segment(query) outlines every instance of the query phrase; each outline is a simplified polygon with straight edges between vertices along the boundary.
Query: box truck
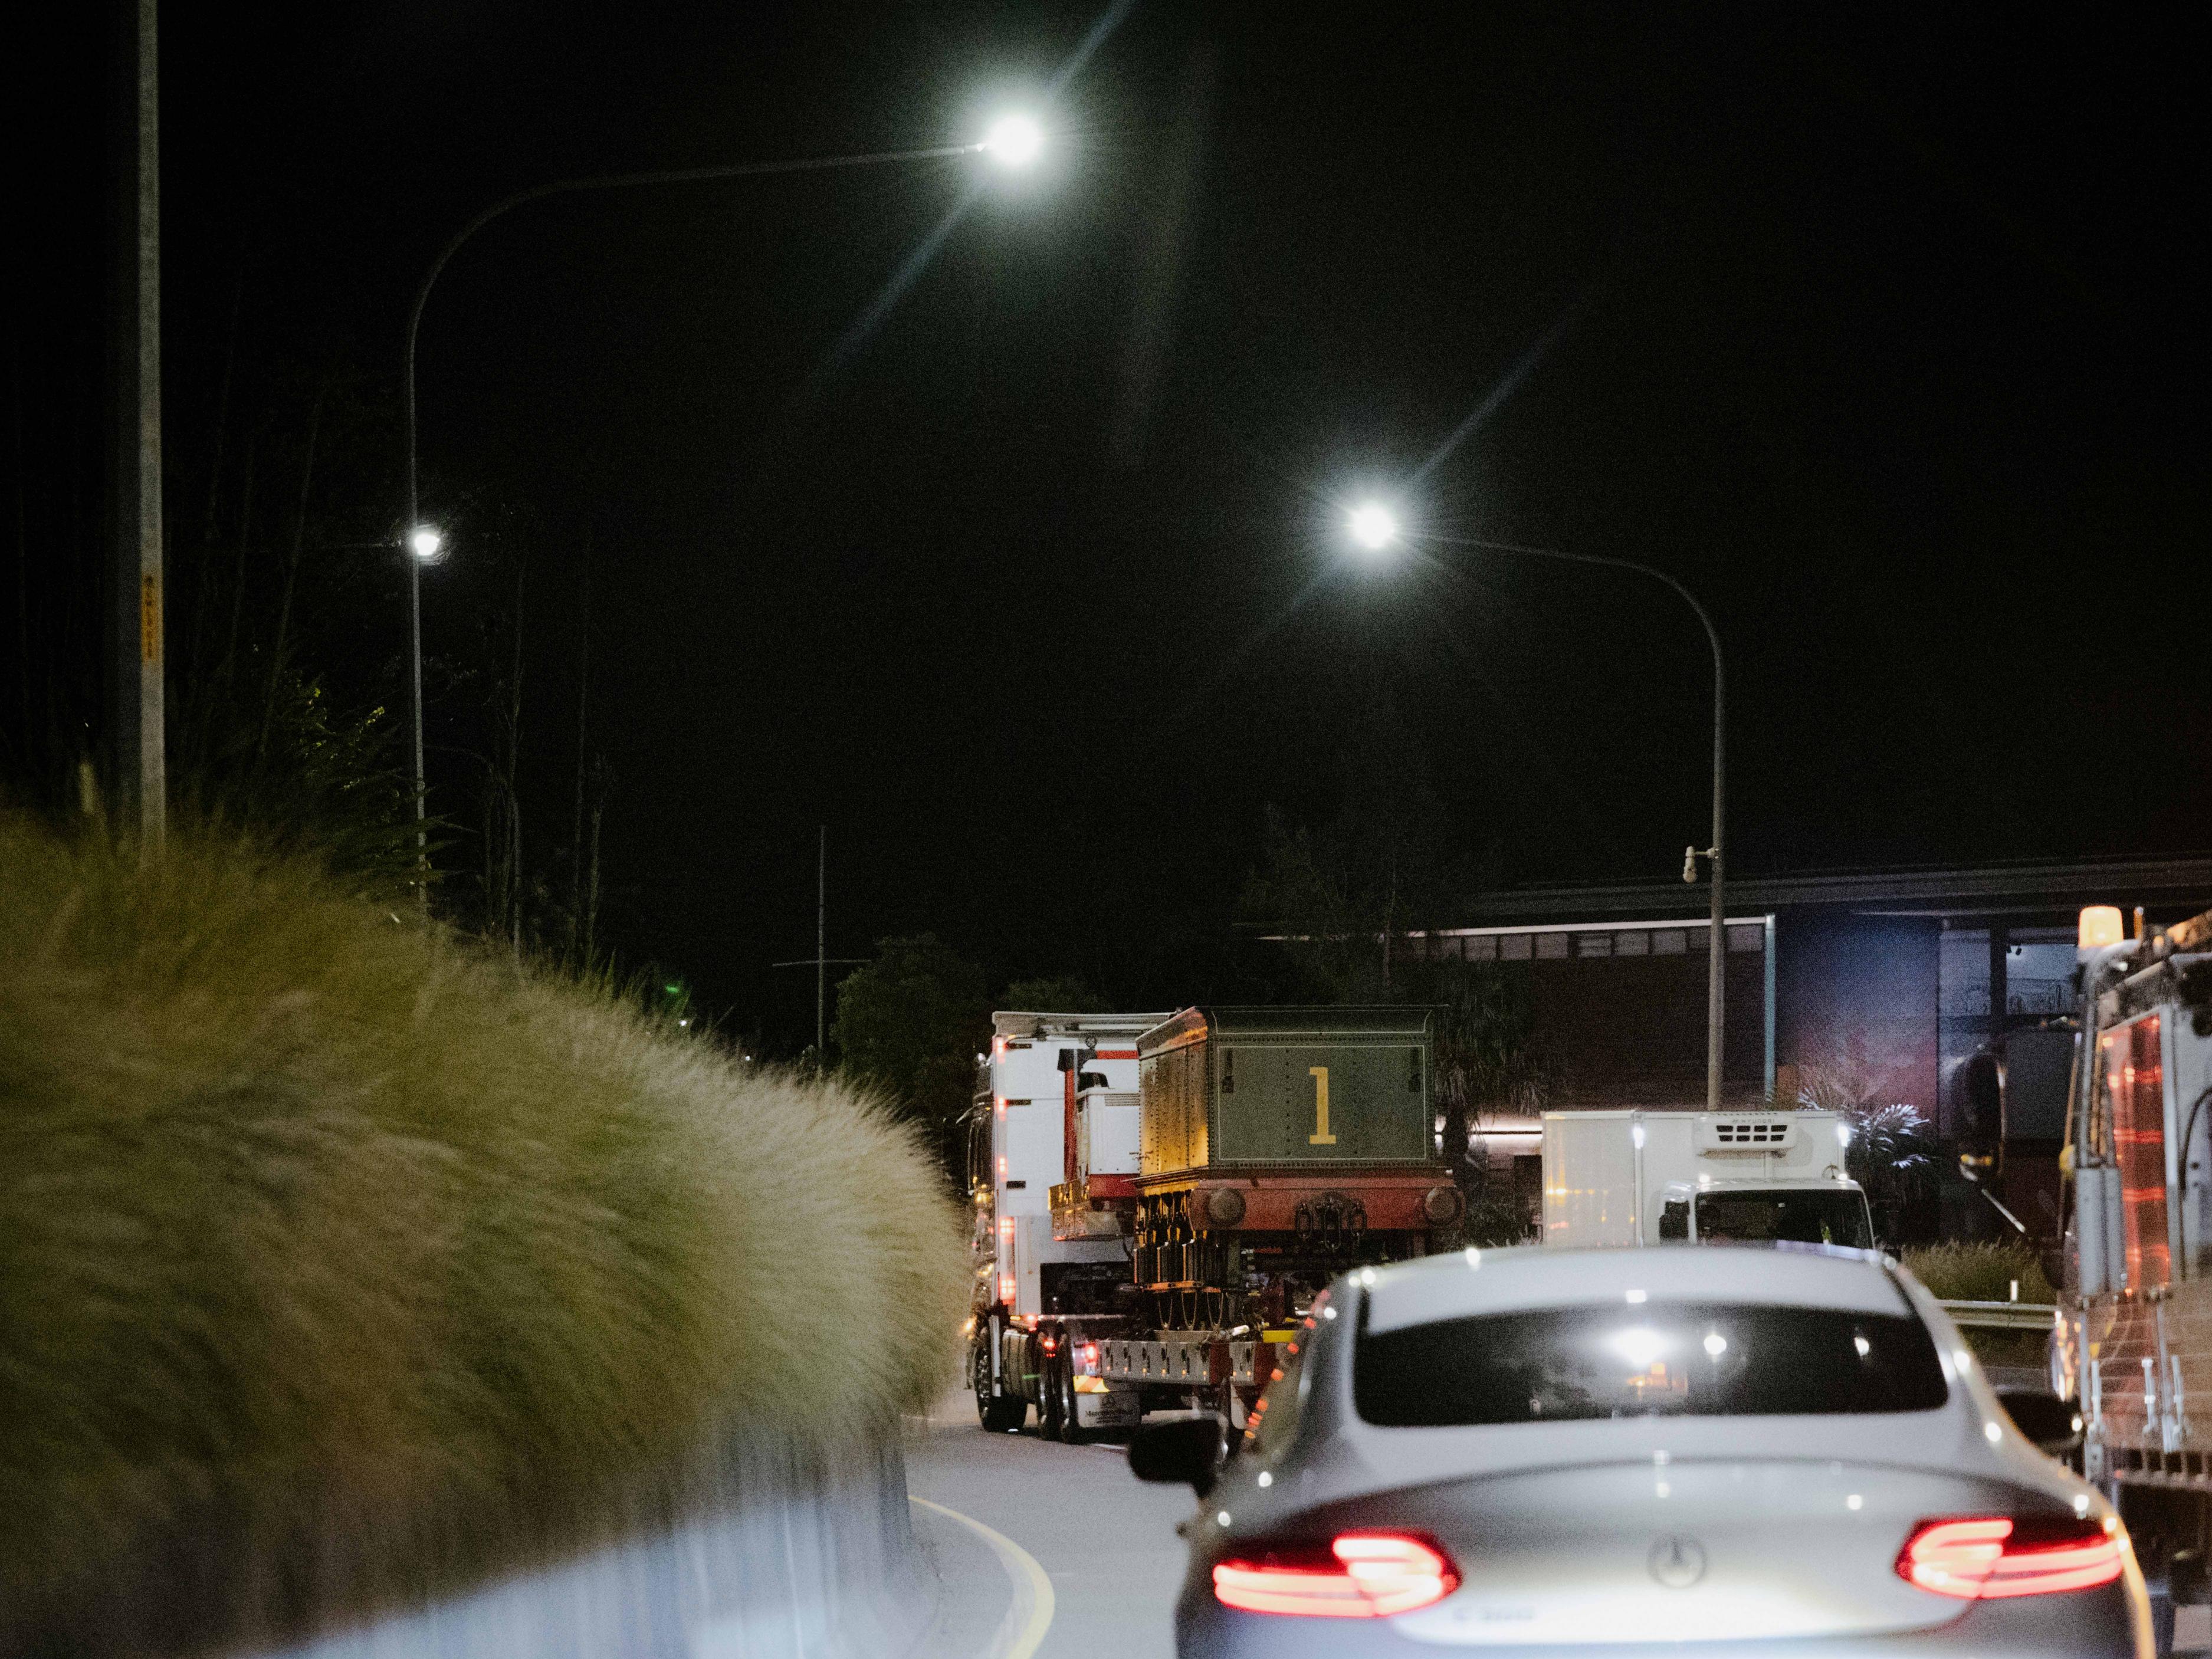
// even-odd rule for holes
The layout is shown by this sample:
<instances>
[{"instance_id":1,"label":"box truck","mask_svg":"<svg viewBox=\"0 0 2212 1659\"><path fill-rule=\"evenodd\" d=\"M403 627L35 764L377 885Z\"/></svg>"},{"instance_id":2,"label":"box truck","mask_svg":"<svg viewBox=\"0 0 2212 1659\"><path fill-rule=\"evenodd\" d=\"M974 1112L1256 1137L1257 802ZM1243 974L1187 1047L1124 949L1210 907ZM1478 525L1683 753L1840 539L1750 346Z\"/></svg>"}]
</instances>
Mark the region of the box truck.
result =
<instances>
[{"instance_id":1,"label":"box truck","mask_svg":"<svg viewBox=\"0 0 2212 1659\"><path fill-rule=\"evenodd\" d=\"M1706 1242L1787 1242L1873 1248L1875 1239L1865 1194L1844 1172L1851 1126L1837 1114L1815 1109L1726 1111L1614 1109L1550 1111L1542 1115L1542 1243L1553 1246L1632 1245Z\"/></svg>"}]
</instances>

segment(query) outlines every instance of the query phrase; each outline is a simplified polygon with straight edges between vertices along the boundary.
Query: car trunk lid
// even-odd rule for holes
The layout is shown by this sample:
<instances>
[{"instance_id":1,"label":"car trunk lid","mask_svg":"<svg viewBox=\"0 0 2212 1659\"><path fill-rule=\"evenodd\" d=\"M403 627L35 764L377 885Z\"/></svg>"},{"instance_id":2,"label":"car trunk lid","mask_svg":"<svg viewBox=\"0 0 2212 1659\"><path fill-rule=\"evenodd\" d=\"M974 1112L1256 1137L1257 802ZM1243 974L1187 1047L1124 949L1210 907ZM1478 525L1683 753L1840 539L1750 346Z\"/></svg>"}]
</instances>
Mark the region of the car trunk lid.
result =
<instances>
[{"instance_id":1,"label":"car trunk lid","mask_svg":"<svg viewBox=\"0 0 2212 1659\"><path fill-rule=\"evenodd\" d=\"M1444 1482L1328 1506L1328 1522L1425 1533L1442 1544L1459 1567L1460 1589L1437 1606L1400 1619L1401 1630L1425 1640L1471 1645L1782 1639L1817 1635L1871 1635L1932 1628L1960 1617L1966 1604L1908 1584L1895 1571L1899 1553L1917 1522L1939 1516L2004 1514L2020 1509L1995 1482L1876 1463L1767 1459L1672 1461L1663 1452L1645 1462L1520 1472Z\"/></svg>"}]
</instances>

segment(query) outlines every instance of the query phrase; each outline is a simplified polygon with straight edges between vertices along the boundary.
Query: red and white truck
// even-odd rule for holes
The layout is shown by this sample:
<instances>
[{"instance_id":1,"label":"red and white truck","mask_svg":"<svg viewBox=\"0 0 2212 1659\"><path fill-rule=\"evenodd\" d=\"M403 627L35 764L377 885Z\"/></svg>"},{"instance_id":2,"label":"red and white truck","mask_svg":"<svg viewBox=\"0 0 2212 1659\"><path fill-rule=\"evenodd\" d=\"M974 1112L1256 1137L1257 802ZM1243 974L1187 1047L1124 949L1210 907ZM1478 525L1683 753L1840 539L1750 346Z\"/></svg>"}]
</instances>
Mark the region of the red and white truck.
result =
<instances>
[{"instance_id":1,"label":"red and white truck","mask_svg":"<svg viewBox=\"0 0 2212 1659\"><path fill-rule=\"evenodd\" d=\"M968 1164L974 1212L971 1251L977 1281L972 1300L971 1376L985 1427L1018 1428L1032 1404L1049 1426L1084 1429L1127 1425L1139 1415L1135 1394L1106 1390L1054 1383L1061 1346L1117 1328L1115 1290L1129 1282L1131 1254L1114 1200L1133 1197L1137 1167L1138 1037L1168 1015L1164 1013L994 1012L991 1051L979 1058ZM1088 1190L1097 1200L1073 1212L1063 1200L1061 1237L1054 1237L1054 1191Z\"/></svg>"},{"instance_id":2,"label":"red and white truck","mask_svg":"<svg viewBox=\"0 0 2212 1659\"><path fill-rule=\"evenodd\" d=\"M2055 1391L2078 1407L2085 1474L2111 1495L2132 1534L2155 1596L2178 1606L2212 1601L2212 911L2163 928L2145 928L2140 910L2130 938L2117 908L2098 906L2081 913L2075 1060L2068 1102L2063 1170L2071 1187L2051 1362ZM1969 1125L1972 1161L2001 1174L2004 1137L2002 1091L1997 1121ZM2170 1633L2170 1619L2161 1619L2161 1650Z\"/></svg>"}]
</instances>

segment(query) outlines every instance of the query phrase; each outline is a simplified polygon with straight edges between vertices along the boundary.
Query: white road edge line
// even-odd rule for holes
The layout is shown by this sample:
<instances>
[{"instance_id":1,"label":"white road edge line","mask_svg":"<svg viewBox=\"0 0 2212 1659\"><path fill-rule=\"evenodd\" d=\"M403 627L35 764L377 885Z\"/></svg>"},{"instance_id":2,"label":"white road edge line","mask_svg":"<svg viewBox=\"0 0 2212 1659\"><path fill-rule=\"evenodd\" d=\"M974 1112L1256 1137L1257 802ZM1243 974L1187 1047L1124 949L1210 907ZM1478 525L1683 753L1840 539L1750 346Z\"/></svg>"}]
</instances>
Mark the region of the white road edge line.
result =
<instances>
[{"instance_id":1,"label":"white road edge line","mask_svg":"<svg viewBox=\"0 0 2212 1659\"><path fill-rule=\"evenodd\" d=\"M970 1516L933 1501L910 1494L909 1502L958 1522L979 1534L998 1556L1013 1583L1014 1597L996 1632L990 1659L1030 1659L1042 1642L1055 1613L1055 1595L1048 1577L1035 1559L1011 1539Z\"/></svg>"}]
</instances>

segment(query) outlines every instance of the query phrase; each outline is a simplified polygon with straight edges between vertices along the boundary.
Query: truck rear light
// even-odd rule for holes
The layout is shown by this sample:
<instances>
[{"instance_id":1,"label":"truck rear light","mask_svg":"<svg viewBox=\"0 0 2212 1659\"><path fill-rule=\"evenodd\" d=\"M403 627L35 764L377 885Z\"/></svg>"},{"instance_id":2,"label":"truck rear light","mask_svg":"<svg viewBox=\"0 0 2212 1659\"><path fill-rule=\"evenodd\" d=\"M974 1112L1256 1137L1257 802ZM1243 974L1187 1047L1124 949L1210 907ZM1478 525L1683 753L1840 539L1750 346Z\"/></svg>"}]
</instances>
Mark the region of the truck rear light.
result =
<instances>
[{"instance_id":1,"label":"truck rear light","mask_svg":"<svg viewBox=\"0 0 2212 1659\"><path fill-rule=\"evenodd\" d=\"M1430 1606L1452 1593L1461 1582L1455 1567L1434 1541L1409 1534L1380 1532L1342 1533L1328 1542L1274 1544L1217 1564L1212 1570L1213 1593L1223 1605L1248 1612L1321 1618L1383 1618Z\"/></svg>"},{"instance_id":2,"label":"truck rear light","mask_svg":"<svg viewBox=\"0 0 2212 1659\"><path fill-rule=\"evenodd\" d=\"M1040 1340L1042 1351L1048 1356L1056 1354L1058 1341L1057 1336L1048 1334Z\"/></svg>"},{"instance_id":3,"label":"truck rear light","mask_svg":"<svg viewBox=\"0 0 2212 1659\"><path fill-rule=\"evenodd\" d=\"M1016 1287L1014 1274L1002 1273L999 1279L999 1300L1010 1304L1015 1299Z\"/></svg>"},{"instance_id":4,"label":"truck rear light","mask_svg":"<svg viewBox=\"0 0 2212 1659\"><path fill-rule=\"evenodd\" d=\"M1978 1517L1924 1521L1915 1528L1897 1560L1898 1574L1923 1589L1963 1600L1996 1599L2084 1589L2111 1583L2122 1575L2128 1543L2117 1518L2038 1517Z\"/></svg>"},{"instance_id":5,"label":"truck rear light","mask_svg":"<svg viewBox=\"0 0 2212 1659\"><path fill-rule=\"evenodd\" d=\"M1082 1374L1093 1376L1097 1374L1099 1358L1099 1351L1097 1343L1084 1343L1079 1351L1079 1359Z\"/></svg>"}]
</instances>

